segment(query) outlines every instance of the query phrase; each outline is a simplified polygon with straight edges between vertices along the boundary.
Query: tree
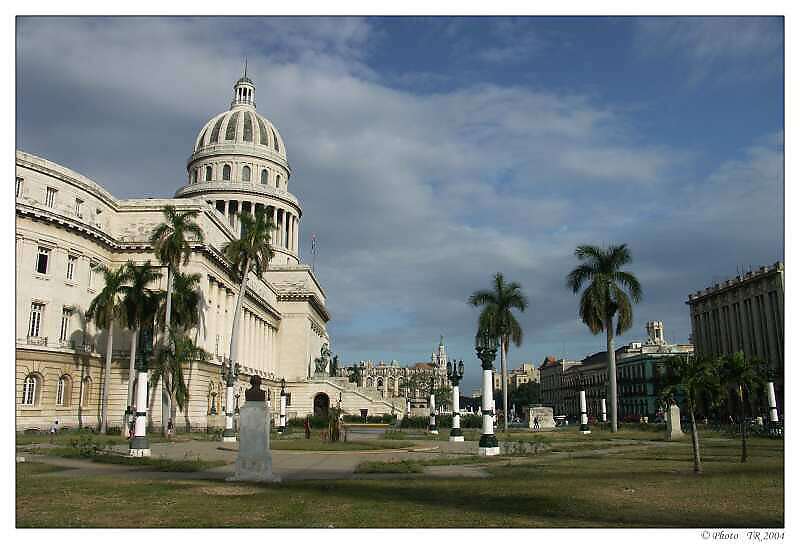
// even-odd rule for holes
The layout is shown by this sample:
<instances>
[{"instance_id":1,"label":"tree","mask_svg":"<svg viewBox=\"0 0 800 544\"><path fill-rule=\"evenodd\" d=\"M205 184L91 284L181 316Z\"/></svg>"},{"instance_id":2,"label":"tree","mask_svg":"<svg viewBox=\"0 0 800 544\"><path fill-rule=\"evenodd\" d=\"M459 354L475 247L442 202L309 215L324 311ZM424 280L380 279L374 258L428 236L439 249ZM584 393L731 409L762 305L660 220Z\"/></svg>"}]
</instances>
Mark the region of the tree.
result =
<instances>
[{"instance_id":1,"label":"tree","mask_svg":"<svg viewBox=\"0 0 800 544\"><path fill-rule=\"evenodd\" d=\"M197 346L189 336L178 331L175 327L171 327L169 331L170 339L166 346L161 349L156 358L151 377L152 384L157 383L158 378L164 384L169 395L171 412L170 417L174 423L177 409L184 410L189 395L183 372L183 365L192 361L208 361L209 355L203 349Z\"/></svg>"},{"instance_id":2,"label":"tree","mask_svg":"<svg viewBox=\"0 0 800 544\"><path fill-rule=\"evenodd\" d=\"M567 287L577 294L584 285L588 284L582 293L579 305L579 316L594 335L605 331L607 336L607 346L611 431L616 433L618 428L617 411L617 379L614 346L614 319L616 315L616 334L620 335L632 326L633 314L631 301L638 304L642 295L641 287L637 278L633 274L620 269L632 261L631 256L626 244L620 244L604 249L589 245L579 245L574 254L582 263L567 275Z\"/></svg>"},{"instance_id":3,"label":"tree","mask_svg":"<svg viewBox=\"0 0 800 544\"><path fill-rule=\"evenodd\" d=\"M86 314L87 319L94 321L98 328L107 330L106 358L103 379L101 406L101 412L100 433L106 433L108 421L108 394L111 370L111 361L113 353L113 334L114 322L121 317L121 303L120 298L122 285L125 281L125 272L123 268L112 270L102 266L101 271L104 276L104 287L91 302Z\"/></svg>"},{"instance_id":4,"label":"tree","mask_svg":"<svg viewBox=\"0 0 800 544\"><path fill-rule=\"evenodd\" d=\"M348 383L355 383L359 386L362 370L360 367L355 364L347 368L348 374Z\"/></svg>"},{"instance_id":5,"label":"tree","mask_svg":"<svg viewBox=\"0 0 800 544\"><path fill-rule=\"evenodd\" d=\"M132 331L131 340L127 402L127 410L130 418L132 404L135 378L136 374L134 370L137 344L140 331L143 325L152 321L158 306L160 292L147 287L161 278L161 273L151 266L149 261L140 266L129 260L122 270L123 280L126 284L119 287L122 297L122 316L126 327ZM122 429L124 435L128 429Z\"/></svg>"},{"instance_id":6,"label":"tree","mask_svg":"<svg viewBox=\"0 0 800 544\"><path fill-rule=\"evenodd\" d=\"M721 376L724 384L728 387L733 387L740 407L740 431L742 440L741 463L747 462L747 446L746 397L763 386L765 382L763 378L764 372L763 368L764 364L758 360L747 358L741 350L722 359Z\"/></svg>"},{"instance_id":7,"label":"tree","mask_svg":"<svg viewBox=\"0 0 800 544\"><path fill-rule=\"evenodd\" d=\"M703 398L709 399L713 402L719 398L720 386L719 372L720 360L716 358L709 358L687 355L671 357L665 360L666 374L661 394L667 404L674 402L677 395L683 395L689 415L692 441L694 469L694 474L702 474L699 437L696 422L696 408Z\"/></svg>"},{"instance_id":8,"label":"tree","mask_svg":"<svg viewBox=\"0 0 800 544\"><path fill-rule=\"evenodd\" d=\"M236 278L240 284L233 321L230 348L230 357L233 362L238 362L239 332L239 327L243 301L246 290L248 276L251 271L259 278L263 278L263 274L274 254L270 244L271 234L275 226L270 215L260 208L253 214L238 214L242 226L240 238L227 243L223 248L223 252L232 264Z\"/></svg>"},{"instance_id":9,"label":"tree","mask_svg":"<svg viewBox=\"0 0 800 544\"><path fill-rule=\"evenodd\" d=\"M173 293L171 303L171 325L184 332L188 331L199 324L200 314L199 310L202 296L199 290L200 274L187 274L176 271L173 280ZM166 319L166 303L160 309L159 323L164 324Z\"/></svg>"},{"instance_id":10,"label":"tree","mask_svg":"<svg viewBox=\"0 0 800 544\"><path fill-rule=\"evenodd\" d=\"M164 209L165 222L156 226L150 238L150 242L153 246L154 253L161 263L168 268L168 282L164 325L165 337L168 342L171 337L167 332L171 325L172 298L174 279L174 274L179 271L181 264L187 265L191 254L191 246L187 237L193 237L193 242L201 244L204 240L204 233L194 220L200 213L196 211L178 212L174 206L168 205ZM162 383L162 432L166 435L166 427L168 410L166 404L168 397L166 386Z\"/></svg>"},{"instance_id":11,"label":"tree","mask_svg":"<svg viewBox=\"0 0 800 544\"><path fill-rule=\"evenodd\" d=\"M526 383L521 384L516 388L510 392L511 403L520 409L524 406L531 406L540 403L540 384L536 382L531 381Z\"/></svg>"},{"instance_id":12,"label":"tree","mask_svg":"<svg viewBox=\"0 0 800 544\"><path fill-rule=\"evenodd\" d=\"M522 344L523 332L513 313L514 309L524 312L528 305L528 300L521 290L521 286L516 282L506 283L502 273L496 273L494 277L494 284L491 290L478 290L470 296L468 303L476 307L483 307L479 317L478 334L485 330L500 341L500 350L503 402L503 417L504 431L508 431L508 421L507 360L509 347L512 342L518 347Z\"/></svg>"}]
</instances>

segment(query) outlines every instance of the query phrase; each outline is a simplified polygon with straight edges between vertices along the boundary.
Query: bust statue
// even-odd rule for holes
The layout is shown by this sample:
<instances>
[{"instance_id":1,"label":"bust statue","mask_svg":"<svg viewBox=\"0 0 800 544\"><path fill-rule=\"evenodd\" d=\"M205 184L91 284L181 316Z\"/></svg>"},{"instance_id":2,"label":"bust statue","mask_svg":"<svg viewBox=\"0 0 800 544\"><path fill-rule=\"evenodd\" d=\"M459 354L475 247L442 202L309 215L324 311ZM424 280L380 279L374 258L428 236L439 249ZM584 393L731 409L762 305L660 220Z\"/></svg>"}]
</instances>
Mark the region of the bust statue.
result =
<instances>
[{"instance_id":1,"label":"bust statue","mask_svg":"<svg viewBox=\"0 0 800 544\"><path fill-rule=\"evenodd\" d=\"M261 390L261 378L257 375L253 375L250 380L251 388L245 392L245 401L265 401L266 397L265 392Z\"/></svg>"}]
</instances>

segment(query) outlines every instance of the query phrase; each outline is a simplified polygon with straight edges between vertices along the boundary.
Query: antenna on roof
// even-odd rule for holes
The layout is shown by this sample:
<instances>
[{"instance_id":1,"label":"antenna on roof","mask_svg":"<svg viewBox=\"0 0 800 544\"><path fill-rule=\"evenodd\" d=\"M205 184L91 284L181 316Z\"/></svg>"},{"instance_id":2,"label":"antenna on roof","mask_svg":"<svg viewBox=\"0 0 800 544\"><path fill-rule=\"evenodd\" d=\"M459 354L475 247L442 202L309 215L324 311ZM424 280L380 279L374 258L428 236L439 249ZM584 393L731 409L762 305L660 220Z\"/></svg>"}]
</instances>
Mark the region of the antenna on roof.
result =
<instances>
[{"instance_id":1,"label":"antenna on roof","mask_svg":"<svg viewBox=\"0 0 800 544\"><path fill-rule=\"evenodd\" d=\"M244 76L246 79L247 75L247 58L245 55L244 64Z\"/></svg>"}]
</instances>

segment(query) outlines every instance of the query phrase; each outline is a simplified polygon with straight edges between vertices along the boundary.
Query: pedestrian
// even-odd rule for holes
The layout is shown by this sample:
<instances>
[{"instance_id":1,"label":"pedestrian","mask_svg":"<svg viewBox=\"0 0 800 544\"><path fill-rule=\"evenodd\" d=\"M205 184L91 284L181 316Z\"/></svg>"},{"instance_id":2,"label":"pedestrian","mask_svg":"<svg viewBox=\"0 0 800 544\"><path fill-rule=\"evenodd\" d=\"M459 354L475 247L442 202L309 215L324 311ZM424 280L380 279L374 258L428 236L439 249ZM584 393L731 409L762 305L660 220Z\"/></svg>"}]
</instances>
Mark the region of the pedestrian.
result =
<instances>
[{"instance_id":1,"label":"pedestrian","mask_svg":"<svg viewBox=\"0 0 800 544\"><path fill-rule=\"evenodd\" d=\"M167 437L171 439L174 434L174 426L172 418L168 419L167 428Z\"/></svg>"},{"instance_id":2,"label":"pedestrian","mask_svg":"<svg viewBox=\"0 0 800 544\"><path fill-rule=\"evenodd\" d=\"M51 426L49 431L50 435L50 442L53 442L53 440L55 436L58 432L58 428L59 424L58 420L55 420L53 424Z\"/></svg>"},{"instance_id":3,"label":"pedestrian","mask_svg":"<svg viewBox=\"0 0 800 544\"><path fill-rule=\"evenodd\" d=\"M310 439L311 431L311 426L310 417L307 415L304 422L304 427L305 437L306 439Z\"/></svg>"},{"instance_id":4,"label":"pedestrian","mask_svg":"<svg viewBox=\"0 0 800 544\"><path fill-rule=\"evenodd\" d=\"M540 429L539 424L539 420L538 416L535 416L534 419L534 431L538 431Z\"/></svg>"}]
</instances>

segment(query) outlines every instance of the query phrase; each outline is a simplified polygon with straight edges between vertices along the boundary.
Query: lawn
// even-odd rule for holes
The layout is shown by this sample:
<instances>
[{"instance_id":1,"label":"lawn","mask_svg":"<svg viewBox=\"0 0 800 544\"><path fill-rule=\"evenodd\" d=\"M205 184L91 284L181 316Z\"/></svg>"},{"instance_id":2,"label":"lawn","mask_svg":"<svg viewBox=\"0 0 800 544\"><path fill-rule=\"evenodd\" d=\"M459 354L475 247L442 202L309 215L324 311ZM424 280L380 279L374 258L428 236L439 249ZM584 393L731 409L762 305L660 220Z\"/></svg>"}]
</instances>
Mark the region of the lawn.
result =
<instances>
[{"instance_id":1,"label":"lawn","mask_svg":"<svg viewBox=\"0 0 800 544\"><path fill-rule=\"evenodd\" d=\"M270 441L270 449L275 450L325 451L360 451L390 449L404 449L414 446L412 442L396 440L390 440L372 439L361 441L342 441L332 442L326 441L316 438L307 439L303 438L282 438L278 439L272 438Z\"/></svg>"},{"instance_id":2,"label":"lawn","mask_svg":"<svg viewBox=\"0 0 800 544\"><path fill-rule=\"evenodd\" d=\"M26 527L420 527L782 527L784 522L783 441L752 439L749 444L750 462L738 463L739 443L736 439L704 440L704 475L696 476L691 473L691 445L687 442L651 444L645 449L620 446L607 455L589 454L583 457L548 454L489 463L490 479L434 478L360 480L291 481L273 485L231 484L216 481L140 480L100 476L75 478L66 471L51 474L37 473L30 463L17 464L17 526ZM411 464L405 472L418 470ZM130 505L148 505L140 509Z\"/></svg>"}]
</instances>

